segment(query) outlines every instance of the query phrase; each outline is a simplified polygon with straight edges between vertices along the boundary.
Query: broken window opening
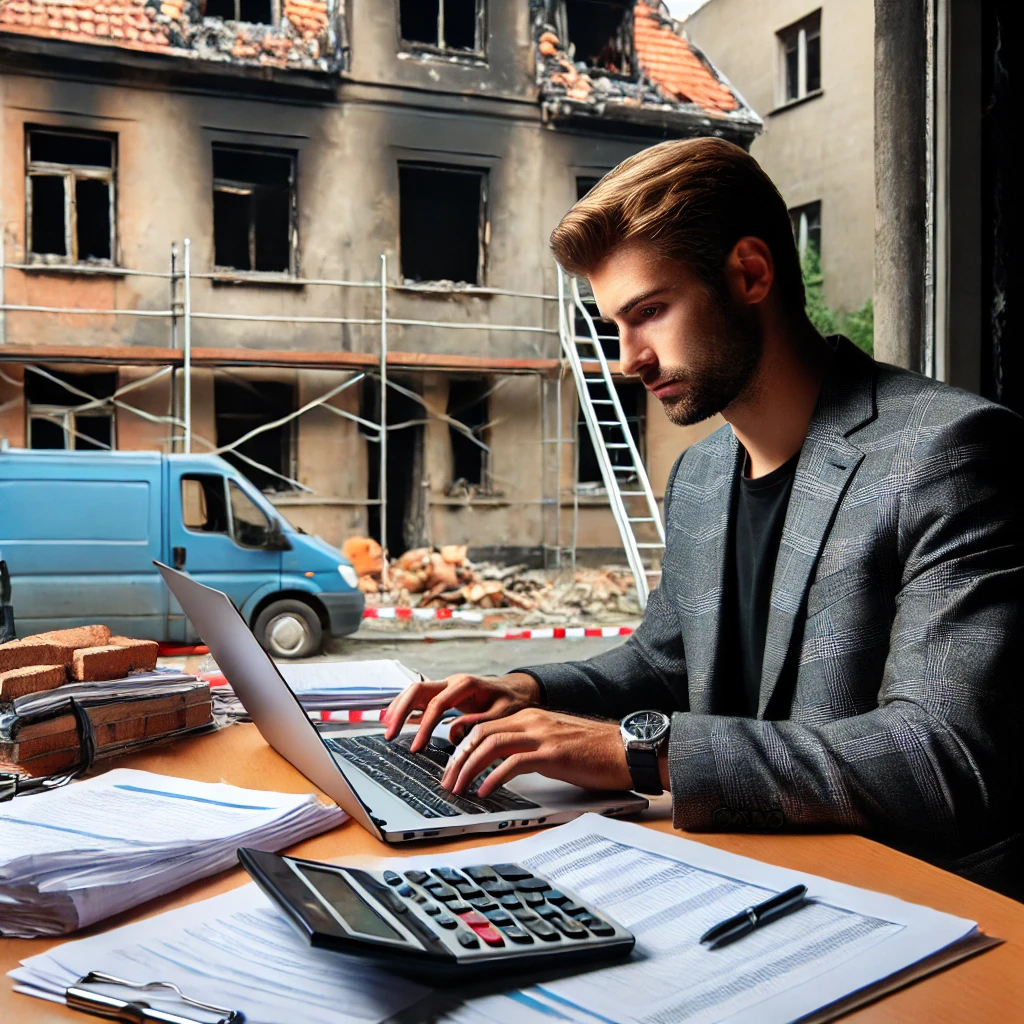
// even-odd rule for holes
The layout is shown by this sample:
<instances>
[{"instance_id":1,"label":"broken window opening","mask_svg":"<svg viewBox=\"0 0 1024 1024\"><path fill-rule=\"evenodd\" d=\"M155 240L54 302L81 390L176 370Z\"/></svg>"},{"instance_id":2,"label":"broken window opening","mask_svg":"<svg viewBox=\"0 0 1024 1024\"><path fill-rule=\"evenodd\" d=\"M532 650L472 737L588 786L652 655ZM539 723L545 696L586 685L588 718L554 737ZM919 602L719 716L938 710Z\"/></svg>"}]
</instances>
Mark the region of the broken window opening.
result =
<instances>
[{"instance_id":1,"label":"broken window opening","mask_svg":"<svg viewBox=\"0 0 1024 1024\"><path fill-rule=\"evenodd\" d=\"M821 90L821 59L820 36L821 11L819 10L780 31L777 35L781 60L779 96L778 100L780 104L791 102L813 94Z\"/></svg>"},{"instance_id":2,"label":"broken window opening","mask_svg":"<svg viewBox=\"0 0 1024 1024\"><path fill-rule=\"evenodd\" d=\"M641 383L633 381L615 381L614 386L625 416L627 425L642 461L645 461L646 416L646 390ZM604 484L595 450L585 421L582 407L579 407L577 420L578 442L577 483L582 490L591 492L604 489ZM632 458L628 449L612 448L607 452L613 467L632 467ZM602 427L601 431L606 444L622 443L621 431L614 427ZM636 474L617 473L616 478L620 485L636 482ZM595 387L592 391L593 398L609 398L606 388Z\"/></svg>"},{"instance_id":3,"label":"broken window opening","mask_svg":"<svg viewBox=\"0 0 1024 1024\"><path fill-rule=\"evenodd\" d=\"M565 0L565 19L571 59L589 70L599 69L613 74L631 77L635 76L635 63L633 55L633 0Z\"/></svg>"},{"instance_id":4,"label":"broken window opening","mask_svg":"<svg viewBox=\"0 0 1024 1024\"><path fill-rule=\"evenodd\" d=\"M414 281L449 281L474 285L483 284L486 247L486 171L419 164L399 164L400 252L403 279Z\"/></svg>"},{"instance_id":5,"label":"broken window opening","mask_svg":"<svg viewBox=\"0 0 1024 1024\"><path fill-rule=\"evenodd\" d=\"M114 207L115 137L29 128L27 132L26 234L31 260L60 264L92 263L110 265L115 252Z\"/></svg>"},{"instance_id":6,"label":"broken window opening","mask_svg":"<svg viewBox=\"0 0 1024 1024\"><path fill-rule=\"evenodd\" d=\"M483 55L486 37L485 24L485 0L399 0L399 32L402 45L410 48L440 53Z\"/></svg>"},{"instance_id":7,"label":"broken window opening","mask_svg":"<svg viewBox=\"0 0 1024 1024\"><path fill-rule=\"evenodd\" d=\"M821 257L821 201L816 201L811 203L790 209L789 214L801 262L805 258L809 245Z\"/></svg>"},{"instance_id":8,"label":"broken window opening","mask_svg":"<svg viewBox=\"0 0 1024 1024\"><path fill-rule=\"evenodd\" d=\"M452 378L449 383L447 415L463 424L484 444L489 444L490 403L488 398L493 386L487 378ZM489 492L491 488L491 476L490 453L453 426L449 424L449 433L453 466L451 490L472 486L479 492Z\"/></svg>"},{"instance_id":9,"label":"broken window opening","mask_svg":"<svg viewBox=\"0 0 1024 1024\"><path fill-rule=\"evenodd\" d=\"M296 226L295 154L290 152L253 150L213 145L213 173L214 259L218 269L254 272L296 273Z\"/></svg>"},{"instance_id":10,"label":"broken window opening","mask_svg":"<svg viewBox=\"0 0 1024 1024\"><path fill-rule=\"evenodd\" d=\"M218 474L188 474L181 477L182 520L185 528L196 532L215 533L227 533L229 524L225 496L225 478Z\"/></svg>"},{"instance_id":11,"label":"broken window opening","mask_svg":"<svg viewBox=\"0 0 1024 1024\"><path fill-rule=\"evenodd\" d=\"M25 393L28 447L34 449L81 450L109 450L115 448L115 423L113 406L95 407L79 412L73 407L85 404L90 400L68 390L55 381L31 371L25 375ZM48 370L51 375L95 398L106 399L113 395L117 386L117 373L79 374Z\"/></svg>"},{"instance_id":12,"label":"broken window opening","mask_svg":"<svg viewBox=\"0 0 1024 1024\"><path fill-rule=\"evenodd\" d=\"M206 0L203 9L203 16L256 24L268 24L272 25L276 23L274 0Z\"/></svg>"},{"instance_id":13,"label":"broken window opening","mask_svg":"<svg viewBox=\"0 0 1024 1024\"><path fill-rule=\"evenodd\" d=\"M295 389L290 383L249 380L232 375L220 374L215 378L214 392L216 439L218 448L233 443L254 429L287 416L296 410ZM294 478L294 420L253 436L237 448L237 452L282 476ZM279 478L254 466L231 451L222 456L262 491L276 491L289 490L288 485Z\"/></svg>"}]
</instances>

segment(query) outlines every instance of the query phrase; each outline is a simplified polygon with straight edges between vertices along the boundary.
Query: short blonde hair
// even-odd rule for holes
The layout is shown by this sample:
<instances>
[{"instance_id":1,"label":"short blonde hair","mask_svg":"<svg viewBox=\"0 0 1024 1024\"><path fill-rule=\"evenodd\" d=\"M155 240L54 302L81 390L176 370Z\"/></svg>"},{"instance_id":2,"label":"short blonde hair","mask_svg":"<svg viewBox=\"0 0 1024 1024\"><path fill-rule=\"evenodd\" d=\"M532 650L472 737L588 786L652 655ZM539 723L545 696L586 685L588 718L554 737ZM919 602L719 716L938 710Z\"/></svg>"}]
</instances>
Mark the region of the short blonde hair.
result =
<instances>
[{"instance_id":1,"label":"short blonde hair","mask_svg":"<svg viewBox=\"0 0 1024 1024\"><path fill-rule=\"evenodd\" d=\"M626 242L645 241L660 255L682 262L721 294L724 287L723 271L727 255L742 236L762 238L772 252L779 295L789 308L803 310L805 299L800 264L787 207L777 189L753 157L737 145L718 138L699 138L661 143L632 156L611 171L565 215L550 237L555 259L570 273L585 276L616 248Z\"/></svg>"}]
</instances>

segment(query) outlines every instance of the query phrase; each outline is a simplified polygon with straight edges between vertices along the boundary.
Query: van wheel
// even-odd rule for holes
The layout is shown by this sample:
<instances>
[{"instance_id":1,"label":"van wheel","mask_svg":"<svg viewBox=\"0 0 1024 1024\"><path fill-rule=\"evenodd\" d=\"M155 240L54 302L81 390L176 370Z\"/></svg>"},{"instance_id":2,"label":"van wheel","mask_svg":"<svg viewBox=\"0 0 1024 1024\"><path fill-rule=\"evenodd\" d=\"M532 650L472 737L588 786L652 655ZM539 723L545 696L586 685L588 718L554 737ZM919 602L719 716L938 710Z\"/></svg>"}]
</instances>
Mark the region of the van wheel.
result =
<instances>
[{"instance_id":1,"label":"van wheel","mask_svg":"<svg viewBox=\"0 0 1024 1024\"><path fill-rule=\"evenodd\" d=\"M323 637L322 627L316 612L303 601L285 599L273 602L261 611L255 622L254 633L264 648L275 658L290 659L309 657L319 652Z\"/></svg>"}]
</instances>

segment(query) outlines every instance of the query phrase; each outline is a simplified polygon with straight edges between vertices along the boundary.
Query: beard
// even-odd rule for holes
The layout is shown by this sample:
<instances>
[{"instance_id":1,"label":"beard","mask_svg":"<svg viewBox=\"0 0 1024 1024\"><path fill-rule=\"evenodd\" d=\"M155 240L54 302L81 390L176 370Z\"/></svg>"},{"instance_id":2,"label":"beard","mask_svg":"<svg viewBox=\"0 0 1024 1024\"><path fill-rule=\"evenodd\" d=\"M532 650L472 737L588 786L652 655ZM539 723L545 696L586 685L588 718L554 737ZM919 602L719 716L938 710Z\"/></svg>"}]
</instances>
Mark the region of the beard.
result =
<instances>
[{"instance_id":1,"label":"beard","mask_svg":"<svg viewBox=\"0 0 1024 1024\"><path fill-rule=\"evenodd\" d=\"M642 381L649 389L669 383L683 384L682 392L662 400L663 407L668 418L675 425L688 426L701 422L721 412L750 389L761 360L763 349L763 334L760 326L753 317L747 317L723 300L709 294L709 314L704 341L690 368L674 367L660 367L655 371L640 376Z\"/></svg>"}]
</instances>

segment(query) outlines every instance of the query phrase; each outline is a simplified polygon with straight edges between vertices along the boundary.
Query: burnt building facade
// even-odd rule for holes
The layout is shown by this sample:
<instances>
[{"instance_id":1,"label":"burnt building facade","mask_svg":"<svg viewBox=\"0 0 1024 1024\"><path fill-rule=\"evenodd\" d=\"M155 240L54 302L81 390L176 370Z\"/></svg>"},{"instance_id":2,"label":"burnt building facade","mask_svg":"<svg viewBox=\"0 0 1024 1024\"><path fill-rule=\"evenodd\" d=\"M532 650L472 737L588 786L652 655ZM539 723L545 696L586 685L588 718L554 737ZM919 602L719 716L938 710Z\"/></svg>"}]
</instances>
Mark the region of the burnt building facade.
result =
<instances>
[{"instance_id":1,"label":"burnt building facade","mask_svg":"<svg viewBox=\"0 0 1024 1024\"><path fill-rule=\"evenodd\" d=\"M661 139L716 134L749 146L761 122L700 51L685 41L658 3L566 0L0 0L0 225L3 259L0 331L0 436L13 446L221 451L238 463L294 523L331 541L379 529L380 350L387 342L388 540L391 550L422 543L468 543L473 553L505 548L531 558L574 542L600 557L619 543L584 439L576 451L577 402L560 360L556 270L547 248L548 233L578 196L621 159ZM623 380L622 397L659 494L672 461L696 434L671 427L641 389ZM190 408L185 408L185 333L191 351Z\"/></svg>"}]
</instances>

